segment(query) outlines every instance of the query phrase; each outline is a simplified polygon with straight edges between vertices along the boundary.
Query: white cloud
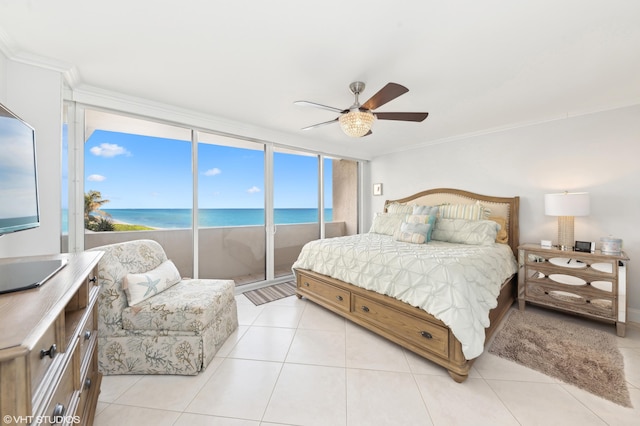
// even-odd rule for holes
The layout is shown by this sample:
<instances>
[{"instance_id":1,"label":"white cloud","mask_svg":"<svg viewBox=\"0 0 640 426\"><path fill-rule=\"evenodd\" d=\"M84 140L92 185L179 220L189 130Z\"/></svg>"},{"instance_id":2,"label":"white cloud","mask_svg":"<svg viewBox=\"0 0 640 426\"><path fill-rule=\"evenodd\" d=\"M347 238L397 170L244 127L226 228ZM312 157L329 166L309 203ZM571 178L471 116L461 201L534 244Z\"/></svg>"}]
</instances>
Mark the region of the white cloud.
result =
<instances>
[{"instance_id":1,"label":"white cloud","mask_svg":"<svg viewBox=\"0 0 640 426\"><path fill-rule=\"evenodd\" d=\"M130 153L123 147L116 144L103 143L99 146L95 146L90 149L90 152L94 155L109 158L114 157L120 155L130 155Z\"/></svg>"},{"instance_id":2,"label":"white cloud","mask_svg":"<svg viewBox=\"0 0 640 426\"><path fill-rule=\"evenodd\" d=\"M97 174L92 174L87 177L88 182L89 181L94 182L101 182L107 179L105 178L107 177Z\"/></svg>"},{"instance_id":3,"label":"white cloud","mask_svg":"<svg viewBox=\"0 0 640 426\"><path fill-rule=\"evenodd\" d=\"M258 187L254 186L250 188L246 191L251 194L260 192L260 189Z\"/></svg>"},{"instance_id":4,"label":"white cloud","mask_svg":"<svg viewBox=\"0 0 640 426\"><path fill-rule=\"evenodd\" d=\"M213 168L206 171L205 171L204 175L207 176L215 176L220 174L223 172L218 168Z\"/></svg>"}]
</instances>

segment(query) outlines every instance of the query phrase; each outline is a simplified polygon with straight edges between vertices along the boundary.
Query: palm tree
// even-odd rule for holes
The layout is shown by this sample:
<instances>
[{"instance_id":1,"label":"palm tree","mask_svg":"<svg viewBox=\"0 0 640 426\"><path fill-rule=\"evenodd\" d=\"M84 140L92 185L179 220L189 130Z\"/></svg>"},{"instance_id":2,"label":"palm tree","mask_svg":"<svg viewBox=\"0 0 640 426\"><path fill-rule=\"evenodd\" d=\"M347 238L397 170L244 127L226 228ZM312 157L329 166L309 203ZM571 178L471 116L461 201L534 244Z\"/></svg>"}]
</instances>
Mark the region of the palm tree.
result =
<instances>
[{"instance_id":1,"label":"palm tree","mask_svg":"<svg viewBox=\"0 0 640 426\"><path fill-rule=\"evenodd\" d=\"M109 213L100 210L101 206L109 202L109 200L103 200L100 191L91 190L84 195L84 214L85 222L96 221L96 218L91 214L94 213L102 217L106 217L110 216Z\"/></svg>"}]
</instances>

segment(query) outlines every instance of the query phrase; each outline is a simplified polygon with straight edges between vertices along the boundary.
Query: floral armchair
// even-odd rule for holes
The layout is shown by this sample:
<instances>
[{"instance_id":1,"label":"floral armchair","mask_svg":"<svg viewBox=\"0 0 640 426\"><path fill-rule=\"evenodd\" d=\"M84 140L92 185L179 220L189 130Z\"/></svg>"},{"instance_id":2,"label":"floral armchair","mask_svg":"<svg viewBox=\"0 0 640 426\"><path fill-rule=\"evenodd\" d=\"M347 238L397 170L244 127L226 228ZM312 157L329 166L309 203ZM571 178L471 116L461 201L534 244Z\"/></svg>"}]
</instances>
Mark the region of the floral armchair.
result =
<instances>
[{"instance_id":1,"label":"floral armchair","mask_svg":"<svg viewBox=\"0 0 640 426\"><path fill-rule=\"evenodd\" d=\"M127 284L133 275L149 273L168 261L164 250L157 242L150 240L138 240L92 248L105 253L98 265L98 279L100 290L98 301L98 363L100 372L106 375L125 374L169 374L194 375L206 367L227 338L238 326L236 301L234 295L235 286L233 280L197 279L180 279L176 269L177 278L173 284L164 289L149 288L144 300L129 306Z\"/></svg>"}]
</instances>

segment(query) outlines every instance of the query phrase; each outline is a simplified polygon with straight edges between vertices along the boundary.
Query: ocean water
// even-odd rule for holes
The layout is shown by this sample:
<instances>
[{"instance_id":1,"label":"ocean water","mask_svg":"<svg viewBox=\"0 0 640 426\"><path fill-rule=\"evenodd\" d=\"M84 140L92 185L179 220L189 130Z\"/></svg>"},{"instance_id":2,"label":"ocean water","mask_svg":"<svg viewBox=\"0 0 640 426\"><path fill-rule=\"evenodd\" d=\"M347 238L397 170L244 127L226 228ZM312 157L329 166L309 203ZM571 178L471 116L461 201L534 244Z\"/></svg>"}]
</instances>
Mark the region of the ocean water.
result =
<instances>
[{"instance_id":1,"label":"ocean water","mask_svg":"<svg viewBox=\"0 0 640 426\"><path fill-rule=\"evenodd\" d=\"M190 228L192 220L191 209L102 209L110 214L112 219L119 222L148 226L154 228ZM256 225L264 225L264 209L199 209L199 227L206 227ZM300 208L296 209L274 209L274 220L276 224L311 223L318 221L318 209L312 208ZM325 211L325 221L332 221L332 209L328 207ZM63 232L66 232L66 210L63 214Z\"/></svg>"}]
</instances>

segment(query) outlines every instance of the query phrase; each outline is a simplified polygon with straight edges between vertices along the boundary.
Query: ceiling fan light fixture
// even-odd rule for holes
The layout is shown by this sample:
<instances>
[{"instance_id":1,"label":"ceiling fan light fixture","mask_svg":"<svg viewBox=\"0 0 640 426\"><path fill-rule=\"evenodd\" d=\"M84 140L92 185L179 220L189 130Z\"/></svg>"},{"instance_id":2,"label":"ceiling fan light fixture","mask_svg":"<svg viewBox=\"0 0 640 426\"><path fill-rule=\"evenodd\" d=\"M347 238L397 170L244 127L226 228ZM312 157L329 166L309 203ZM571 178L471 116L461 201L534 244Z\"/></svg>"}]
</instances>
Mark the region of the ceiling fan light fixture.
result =
<instances>
[{"instance_id":1,"label":"ceiling fan light fixture","mask_svg":"<svg viewBox=\"0 0 640 426\"><path fill-rule=\"evenodd\" d=\"M361 137L365 135L370 131L375 118L374 114L369 111L352 110L347 113L340 115L339 120L340 125L345 134L351 137Z\"/></svg>"}]
</instances>

